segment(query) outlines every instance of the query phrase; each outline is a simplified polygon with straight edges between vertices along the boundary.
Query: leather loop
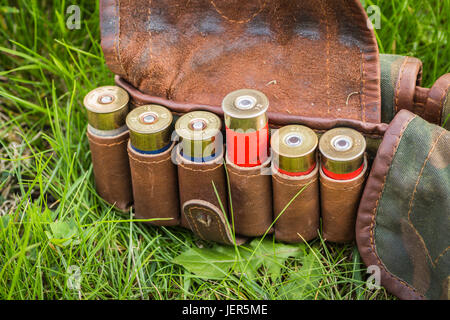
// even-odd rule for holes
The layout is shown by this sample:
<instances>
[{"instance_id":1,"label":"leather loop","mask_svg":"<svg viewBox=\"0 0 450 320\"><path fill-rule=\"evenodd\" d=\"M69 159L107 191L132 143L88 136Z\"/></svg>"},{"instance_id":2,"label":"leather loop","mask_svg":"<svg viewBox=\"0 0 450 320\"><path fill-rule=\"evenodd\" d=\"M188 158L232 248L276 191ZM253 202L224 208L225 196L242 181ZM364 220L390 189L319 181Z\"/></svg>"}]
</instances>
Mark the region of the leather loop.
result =
<instances>
[{"instance_id":1,"label":"leather loop","mask_svg":"<svg viewBox=\"0 0 450 320\"><path fill-rule=\"evenodd\" d=\"M244 244L247 238L236 236L234 240L231 229L232 227L227 221L225 214L217 207L209 202L198 199L193 199L185 202L183 205L182 210L186 220L191 230L202 239L208 240L230 245L234 244L239 245Z\"/></svg>"},{"instance_id":2,"label":"leather loop","mask_svg":"<svg viewBox=\"0 0 450 320\"><path fill-rule=\"evenodd\" d=\"M312 171L306 175L294 177L280 173L279 169L272 167L272 176L274 212L274 219L276 219L275 228L275 237L277 240L294 243L312 240L318 236L320 213L318 164Z\"/></svg>"},{"instance_id":3,"label":"leather loop","mask_svg":"<svg viewBox=\"0 0 450 320\"><path fill-rule=\"evenodd\" d=\"M414 101L416 86L420 85L421 81L422 67L422 63L419 59L412 57L405 57L404 61L400 68L397 82L395 90L394 103L395 113L398 113L400 110L404 109L408 110L412 112L416 112L421 113L420 106L415 106Z\"/></svg>"},{"instance_id":4,"label":"leather loop","mask_svg":"<svg viewBox=\"0 0 450 320\"><path fill-rule=\"evenodd\" d=\"M445 74L438 79L430 89L420 87L422 74L422 63L419 59L411 57L405 57L404 61L400 68L394 94L394 103L395 113L398 113L400 110L405 109L420 116L429 122L440 125L444 123L446 116L450 112L448 104L448 100L450 85L450 74Z\"/></svg>"},{"instance_id":5,"label":"leather loop","mask_svg":"<svg viewBox=\"0 0 450 320\"><path fill-rule=\"evenodd\" d=\"M261 166L248 168L246 167L239 167L230 162L227 155L226 158L227 168L230 185L231 201L230 205L234 219L235 228L237 233L246 236L262 236L265 232L272 233L274 228L270 228L272 221L272 188L270 170L271 157L265 162Z\"/></svg>"},{"instance_id":6,"label":"leather loop","mask_svg":"<svg viewBox=\"0 0 450 320\"><path fill-rule=\"evenodd\" d=\"M96 189L99 195L108 203L114 205L118 209L122 211L128 211L133 202L133 197L132 193L130 169L127 152L127 144L129 136L128 130L117 135L113 136L100 136L92 132L88 126L87 134L90 147Z\"/></svg>"},{"instance_id":7,"label":"leather loop","mask_svg":"<svg viewBox=\"0 0 450 320\"><path fill-rule=\"evenodd\" d=\"M171 158L171 153L175 143L173 141L169 149L159 154L143 154L136 151L129 141L128 148L132 179L134 199L135 217L139 219L156 219L148 223L160 226L177 226L180 222L180 217L177 176L177 169Z\"/></svg>"},{"instance_id":8,"label":"leather loop","mask_svg":"<svg viewBox=\"0 0 450 320\"><path fill-rule=\"evenodd\" d=\"M320 173L321 210L323 229L323 238L328 241L340 243L349 242L355 240L355 223L357 214L357 210L364 187L365 180L368 172L368 165L367 156L365 156L363 171L355 178L348 180L335 180L330 178L325 175L321 166Z\"/></svg>"},{"instance_id":9,"label":"leather loop","mask_svg":"<svg viewBox=\"0 0 450 320\"><path fill-rule=\"evenodd\" d=\"M182 208L186 202L196 198L208 202L218 208L223 208L226 214L228 213L227 188L226 177L223 162L223 149L217 154L215 159L206 162L198 163L189 160L181 155L181 144L178 144L175 150L178 168L178 177L180 197L180 204ZM181 225L186 228L191 228L187 222L186 217L183 213L181 216Z\"/></svg>"},{"instance_id":10,"label":"leather loop","mask_svg":"<svg viewBox=\"0 0 450 320\"><path fill-rule=\"evenodd\" d=\"M448 105L448 98L450 90L450 72L440 77L431 88L428 94L425 110L422 117L426 120L432 123L442 125L450 111Z\"/></svg>"}]
</instances>

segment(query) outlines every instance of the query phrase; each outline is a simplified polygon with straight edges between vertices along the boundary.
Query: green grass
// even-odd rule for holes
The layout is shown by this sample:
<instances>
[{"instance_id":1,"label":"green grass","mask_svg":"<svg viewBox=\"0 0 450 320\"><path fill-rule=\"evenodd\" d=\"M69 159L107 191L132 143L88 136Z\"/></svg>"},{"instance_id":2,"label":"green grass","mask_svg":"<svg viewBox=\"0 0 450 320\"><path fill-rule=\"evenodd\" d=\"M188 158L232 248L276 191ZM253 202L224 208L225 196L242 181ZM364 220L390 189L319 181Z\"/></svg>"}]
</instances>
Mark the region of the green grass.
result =
<instances>
[{"instance_id":1,"label":"green grass","mask_svg":"<svg viewBox=\"0 0 450 320\"><path fill-rule=\"evenodd\" d=\"M237 269L235 264L219 279L204 279L171 261L192 248L211 248L212 244L199 240L189 232L176 228L159 228L131 222L131 215L121 214L103 202L95 193L88 143L86 137L86 113L81 106L84 95L96 86L113 84L113 76L104 63L99 41L98 2L90 0L80 0L76 2L82 9L82 25L80 30L69 30L66 26L66 7L73 3L64 0L42 1L21 0L15 1L0 0L0 217L0 265L0 299L280 299L288 297L299 299L393 299L384 289L368 290L365 285L366 274L355 246L326 244L319 239L307 246L298 245L299 253L279 263L280 276L273 277L267 267L279 261L251 247L245 250L265 261L252 277L244 276L246 270ZM377 31L381 52L414 55L424 61L424 85L430 86L440 75L450 71L449 29L450 0L420 1L396 1L366 1L367 4L380 4L382 13L381 29ZM81 283L79 290L71 289L67 282L77 276L73 266L80 269ZM289 288L295 295L290 295L279 288ZM213 267L218 261L206 260Z\"/></svg>"}]
</instances>

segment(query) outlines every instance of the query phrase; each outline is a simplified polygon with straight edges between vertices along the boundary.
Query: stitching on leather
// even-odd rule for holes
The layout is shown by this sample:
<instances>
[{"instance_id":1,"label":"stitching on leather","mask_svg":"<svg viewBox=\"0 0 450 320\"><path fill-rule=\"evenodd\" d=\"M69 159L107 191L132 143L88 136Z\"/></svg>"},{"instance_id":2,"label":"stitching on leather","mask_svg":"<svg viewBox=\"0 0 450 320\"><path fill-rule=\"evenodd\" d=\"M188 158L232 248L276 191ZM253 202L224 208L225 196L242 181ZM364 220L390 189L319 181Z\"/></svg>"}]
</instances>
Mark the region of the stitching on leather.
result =
<instances>
[{"instance_id":1,"label":"stitching on leather","mask_svg":"<svg viewBox=\"0 0 450 320\"><path fill-rule=\"evenodd\" d=\"M148 26L149 40L149 45L148 43L149 48L150 62L154 61L153 60L153 54L152 41L152 37L151 26L150 28L152 10L151 9L152 4L152 0L149 0L148 17L148 22L149 28Z\"/></svg>"},{"instance_id":2,"label":"stitching on leather","mask_svg":"<svg viewBox=\"0 0 450 320\"><path fill-rule=\"evenodd\" d=\"M420 293L408 283L389 272L384 264L383 264L378 255L375 248L374 237L374 233L375 219L378 206L380 200L382 195L388 174L392 168L392 165L386 172L383 178L383 183L373 210L372 211L372 216L371 223L369 228L370 240L370 248L378 263L378 266L383 269L386 275L390 278L400 283L410 290L418 295L423 298L425 297ZM402 137L404 132L406 128L412 120L416 118L416 115L412 117L402 125L401 133L398 137L394 147L392 150L393 152L391 158L391 164L397 149Z\"/></svg>"},{"instance_id":3,"label":"stitching on leather","mask_svg":"<svg viewBox=\"0 0 450 320\"><path fill-rule=\"evenodd\" d=\"M323 180L321 180L321 184L329 189L338 190L346 191L354 189L360 186L365 182L365 177L361 182L356 185L350 187L342 188L336 188L326 183L325 184Z\"/></svg>"},{"instance_id":4,"label":"stitching on leather","mask_svg":"<svg viewBox=\"0 0 450 320\"><path fill-rule=\"evenodd\" d=\"M208 169L193 169L185 166L181 163L178 163L178 167L179 166L187 170L197 172L204 172L213 171L222 166L224 165L222 164L220 164L212 168Z\"/></svg>"},{"instance_id":5,"label":"stitching on leather","mask_svg":"<svg viewBox=\"0 0 450 320\"><path fill-rule=\"evenodd\" d=\"M206 240L203 235L203 234L199 232L197 225L194 220L192 216L192 214L189 207L187 214L186 212L187 218L188 223L190 227L190 228L195 230L195 232L201 239ZM193 224L194 222L194 228L192 227L191 220Z\"/></svg>"},{"instance_id":6,"label":"stitching on leather","mask_svg":"<svg viewBox=\"0 0 450 320\"><path fill-rule=\"evenodd\" d=\"M429 97L428 100L429 101L434 102L432 103L440 104L442 102L441 99L439 101L435 99ZM445 94L444 95L445 97Z\"/></svg>"},{"instance_id":7,"label":"stitching on leather","mask_svg":"<svg viewBox=\"0 0 450 320\"><path fill-rule=\"evenodd\" d=\"M400 68L400 73L396 88L395 100L395 104L394 108L396 113L399 111L398 108L399 93L400 89L401 81L403 77L405 68L405 66L409 58L410 57L406 57Z\"/></svg>"},{"instance_id":8,"label":"stitching on leather","mask_svg":"<svg viewBox=\"0 0 450 320\"><path fill-rule=\"evenodd\" d=\"M214 1L215 0L210 0L210 2L218 14L223 17L223 18L229 22L241 24L246 23L252 20L264 10L267 4L267 0L264 1L261 7L261 5L260 4L260 9L249 18L244 20L236 20L228 18L216 5Z\"/></svg>"},{"instance_id":9,"label":"stitching on leather","mask_svg":"<svg viewBox=\"0 0 450 320\"><path fill-rule=\"evenodd\" d=\"M128 141L128 138L125 140L118 142L109 144L99 143L95 141L88 136L88 138L89 142L90 142L96 145L104 147L111 147L125 143L129 142Z\"/></svg>"},{"instance_id":10,"label":"stitching on leather","mask_svg":"<svg viewBox=\"0 0 450 320\"><path fill-rule=\"evenodd\" d=\"M164 162L171 158L171 154L169 154L169 156L161 160L155 161L146 161L140 160L132 156L130 152L128 152L129 157L133 160L140 163L149 164L156 164Z\"/></svg>"},{"instance_id":11,"label":"stitching on leather","mask_svg":"<svg viewBox=\"0 0 450 320\"><path fill-rule=\"evenodd\" d=\"M240 170L232 165L230 165L226 167L229 173L237 176L246 177L254 177L263 175L261 173L261 172L254 174L249 174L247 175L236 172L234 172ZM263 169L264 168L269 169L269 165L270 163L269 158L267 161L260 165L259 170ZM259 169L255 169L253 170L257 170Z\"/></svg>"},{"instance_id":12,"label":"stitching on leather","mask_svg":"<svg viewBox=\"0 0 450 320\"><path fill-rule=\"evenodd\" d=\"M327 113L329 114L331 110L330 109L331 102L330 99L330 58L329 60L330 54L330 36L329 28L328 17L325 6L323 1L320 1L320 6L323 13L322 12L322 17L326 18L324 23L326 28L326 70L327 68L326 77L326 84L327 90L326 88L327 100Z\"/></svg>"},{"instance_id":13,"label":"stitching on leather","mask_svg":"<svg viewBox=\"0 0 450 320\"><path fill-rule=\"evenodd\" d=\"M252 177L261 176L261 173L260 173L249 175L240 174L236 172L232 171L232 169L229 169L227 166L227 168L229 171L229 173L235 175L243 177Z\"/></svg>"},{"instance_id":14,"label":"stitching on leather","mask_svg":"<svg viewBox=\"0 0 450 320\"><path fill-rule=\"evenodd\" d=\"M218 213L208 208L196 207L192 207L192 209L194 208L201 209L205 210L205 208L207 212L213 213L213 217L217 223L217 224L219 227L220 232L222 240L225 242L230 242L225 237L223 229L221 227L222 225L220 220L219 215Z\"/></svg>"},{"instance_id":15,"label":"stitching on leather","mask_svg":"<svg viewBox=\"0 0 450 320\"><path fill-rule=\"evenodd\" d=\"M361 62L362 67L361 82L361 95L360 93L361 101L362 113L361 117L363 122L366 122L366 97L365 92L366 80L365 76L366 72L365 68L365 62L366 60L364 56L364 51L363 53L361 49Z\"/></svg>"},{"instance_id":16,"label":"stitching on leather","mask_svg":"<svg viewBox=\"0 0 450 320\"><path fill-rule=\"evenodd\" d=\"M221 227L222 225L218 213L214 211L209 208L205 207L193 206L194 207L189 207L188 210L190 220L194 223L195 229L200 236L205 240L210 240L205 238L203 234L201 234L193 217L193 214L191 210L194 209L204 210L211 213L215 213L212 216L219 227L220 232L222 240L226 243L228 243L233 242L228 239L226 239L224 235L223 230ZM190 223L189 220L188 218L188 222Z\"/></svg>"},{"instance_id":17,"label":"stitching on leather","mask_svg":"<svg viewBox=\"0 0 450 320\"><path fill-rule=\"evenodd\" d=\"M279 183L287 186L298 187L303 187L307 185L308 185L308 186L305 190L309 188L309 185L311 185L316 181L318 180L318 179L317 175L313 180L311 180L305 183L299 184L291 184L281 181L276 175L272 175L273 178Z\"/></svg>"},{"instance_id":18,"label":"stitching on leather","mask_svg":"<svg viewBox=\"0 0 450 320\"><path fill-rule=\"evenodd\" d=\"M413 229L416 234L420 240L421 244L422 244L429 259L433 266L435 266L434 261L433 261L428 249L423 238L419 233L412 222L411 219L410 215L412 211L413 205L414 200L417 189L417 187L420 181L423 174L424 169L429 159L434 151L437 144L440 139L446 131L447 130L442 130L442 132L441 133L433 143L427 156L422 166L420 171L416 182L409 202L408 219L408 223Z\"/></svg>"},{"instance_id":19,"label":"stitching on leather","mask_svg":"<svg viewBox=\"0 0 450 320\"><path fill-rule=\"evenodd\" d=\"M120 62L117 53L117 40L119 32L118 34L118 31L116 35L116 31L118 30L115 30L113 36L114 38L113 42L113 46L115 53L115 59L119 64L120 66ZM117 0L115 0L114 2L115 14L116 18L117 16L118 22L120 25L120 17L118 14L118 5Z\"/></svg>"},{"instance_id":20,"label":"stitching on leather","mask_svg":"<svg viewBox=\"0 0 450 320\"><path fill-rule=\"evenodd\" d=\"M116 13L115 13L118 18L118 34L116 38L115 36L114 43L114 48L116 52L119 65L122 70L122 71L127 77L128 79L128 74L124 68L123 67L120 51L120 46L121 26L120 6L121 6L120 0L116 0L115 3Z\"/></svg>"}]
</instances>

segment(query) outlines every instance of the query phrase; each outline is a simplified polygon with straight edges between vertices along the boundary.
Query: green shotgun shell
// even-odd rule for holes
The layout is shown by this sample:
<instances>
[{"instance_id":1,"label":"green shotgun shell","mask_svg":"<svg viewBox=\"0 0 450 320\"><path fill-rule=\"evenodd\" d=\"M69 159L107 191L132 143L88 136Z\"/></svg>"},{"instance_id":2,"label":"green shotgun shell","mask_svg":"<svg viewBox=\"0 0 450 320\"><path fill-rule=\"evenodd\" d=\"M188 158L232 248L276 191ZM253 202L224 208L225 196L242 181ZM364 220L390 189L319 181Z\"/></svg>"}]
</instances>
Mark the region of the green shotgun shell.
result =
<instances>
[{"instance_id":1,"label":"green shotgun shell","mask_svg":"<svg viewBox=\"0 0 450 320\"><path fill-rule=\"evenodd\" d=\"M319 144L319 149L321 156L322 166L327 170L335 174L347 174L352 173L359 169L364 164L364 153L366 149L366 141L363 135L354 129L348 128L335 128L324 133L320 139Z\"/></svg>"},{"instance_id":2,"label":"green shotgun shell","mask_svg":"<svg viewBox=\"0 0 450 320\"><path fill-rule=\"evenodd\" d=\"M274 133L271 139L271 145L274 156L274 162L277 167L283 171L293 173L307 172L313 169L316 163L316 151L318 143L318 138L315 132L311 129L305 126L299 125L289 125L281 128Z\"/></svg>"},{"instance_id":3,"label":"green shotgun shell","mask_svg":"<svg viewBox=\"0 0 450 320\"><path fill-rule=\"evenodd\" d=\"M152 104L150 105L144 105L136 108L129 113L126 119L126 123L130 131L130 137L131 145L136 149L146 152L152 152L160 150L168 146L171 141L173 115L167 108L159 105Z\"/></svg>"},{"instance_id":4,"label":"green shotgun shell","mask_svg":"<svg viewBox=\"0 0 450 320\"><path fill-rule=\"evenodd\" d=\"M232 92L225 96L222 102L222 108L224 112L224 116L226 127L234 131L253 129L257 131L263 128L267 125L268 119L266 113L269 106L269 100L262 92L251 89L241 89Z\"/></svg>"},{"instance_id":5,"label":"green shotgun shell","mask_svg":"<svg viewBox=\"0 0 450 320\"><path fill-rule=\"evenodd\" d=\"M84 97L84 106L87 108L88 122L94 129L108 131L117 129L121 127L125 124L125 119L129 110L128 104L129 102L129 97L127 92L123 89L117 86L102 86L91 91Z\"/></svg>"},{"instance_id":6,"label":"green shotgun shell","mask_svg":"<svg viewBox=\"0 0 450 320\"><path fill-rule=\"evenodd\" d=\"M175 125L175 130L181 139L183 156L188 158L205 159L214 156L222 147L222 143L223 139L219 139L219 135L221 134L221 121L219 117L211 112L201 111L193 111L184 115L178 119Z\"/></svg>"}]
</instances>

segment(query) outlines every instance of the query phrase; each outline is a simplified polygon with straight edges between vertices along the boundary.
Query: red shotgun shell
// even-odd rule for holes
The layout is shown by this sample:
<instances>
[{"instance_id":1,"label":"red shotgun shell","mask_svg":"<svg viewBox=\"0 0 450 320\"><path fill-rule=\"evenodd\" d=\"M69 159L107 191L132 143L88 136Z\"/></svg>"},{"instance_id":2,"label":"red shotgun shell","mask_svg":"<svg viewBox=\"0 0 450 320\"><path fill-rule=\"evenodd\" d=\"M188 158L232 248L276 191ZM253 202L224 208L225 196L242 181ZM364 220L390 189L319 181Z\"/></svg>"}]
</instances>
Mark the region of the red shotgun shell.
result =
<instances>
[{"instance_id":1,"label":"red shotgun shell","mask_svg":"<svg viewBox=\"0 0 450 320\"><path fill-rule=\"evenodd\" d=\"M248 89L241 89L230 93L225 97L222 103L224 114L226 129L227 157L234 165L245 167L252 167L260 165L266 161L269 157L269 134L268 119L266 113L269 106L268 98L262 93L256 90Z\"/></svg>"}]
</instances>

